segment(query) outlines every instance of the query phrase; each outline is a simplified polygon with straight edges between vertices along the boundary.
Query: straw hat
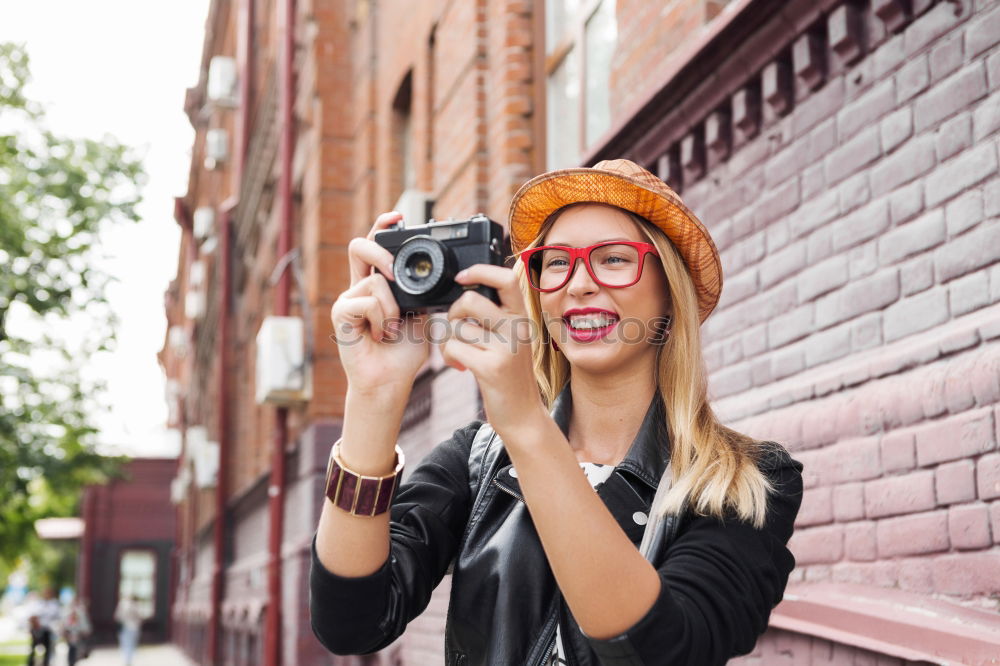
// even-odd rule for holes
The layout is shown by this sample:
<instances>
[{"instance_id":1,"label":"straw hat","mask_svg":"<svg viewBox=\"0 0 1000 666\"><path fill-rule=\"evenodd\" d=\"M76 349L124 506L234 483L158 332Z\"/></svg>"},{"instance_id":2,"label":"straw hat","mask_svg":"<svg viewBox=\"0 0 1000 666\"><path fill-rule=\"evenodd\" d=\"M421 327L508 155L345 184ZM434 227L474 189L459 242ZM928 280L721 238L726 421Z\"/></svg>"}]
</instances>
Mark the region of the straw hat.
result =
<instances>
[{"instance_id":1,"label":"straw hat","mask_svg":"<svg viewBox=\"0 0 1000 666\"><path fill-rule=\"evenodd\" d=\"M591 168L574 168L551 171L532 178L519 189L512 200L508 217L512 248L516 254L534 240L541 226L553 212L571 203L592 202L608 204L633 212L645 218L665 232L683 258L693 281L699 304L700 322L704 321L718 303L723 281L721 262L717 248L705 227L668 185L649 171L626 159L603 160Z\"/></svg>"}]
</instances>

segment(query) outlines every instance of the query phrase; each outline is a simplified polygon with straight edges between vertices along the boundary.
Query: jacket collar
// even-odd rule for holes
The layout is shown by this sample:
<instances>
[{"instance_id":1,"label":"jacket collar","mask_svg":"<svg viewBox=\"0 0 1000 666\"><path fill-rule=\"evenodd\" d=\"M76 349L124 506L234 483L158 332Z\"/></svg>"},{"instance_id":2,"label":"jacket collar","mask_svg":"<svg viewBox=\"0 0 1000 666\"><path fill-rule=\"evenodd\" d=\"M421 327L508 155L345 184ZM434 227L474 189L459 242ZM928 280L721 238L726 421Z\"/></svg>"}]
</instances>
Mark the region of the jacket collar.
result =
<instances>
[{"instance_id":1,"label":"jacket collar","mask_svg":"<svg viewBox=\"0 0 1000 666\"><path fill-rule=\"evenodd\" d=\"M628 452L608 479L597 487L597 492L619 525L634 544L641 542L655 492L668 463L669 440L662 401L657 393L651 401L639 430ZM505 455L492 479L492 483L508 494L524 502L516 471ZM550 408L550 415L567 437L572 408L570 391L567 383Z\"/></svg>"},{"instance_id":2,"label":"jacket collar","mask_svg":"<svg viewBox=\"0 0 1000 666\"><path fill-rule=\"evenodd\" d=\"M655 490L667 466L670 448L669 431L666 424L663 402L658 392L654 392L642 424L625 457L616 467L617 471L629 473ZM568 381L554 401L549 413L567 438L570 417L572 410L572 395Z\"/></svg>"}]
</instances>

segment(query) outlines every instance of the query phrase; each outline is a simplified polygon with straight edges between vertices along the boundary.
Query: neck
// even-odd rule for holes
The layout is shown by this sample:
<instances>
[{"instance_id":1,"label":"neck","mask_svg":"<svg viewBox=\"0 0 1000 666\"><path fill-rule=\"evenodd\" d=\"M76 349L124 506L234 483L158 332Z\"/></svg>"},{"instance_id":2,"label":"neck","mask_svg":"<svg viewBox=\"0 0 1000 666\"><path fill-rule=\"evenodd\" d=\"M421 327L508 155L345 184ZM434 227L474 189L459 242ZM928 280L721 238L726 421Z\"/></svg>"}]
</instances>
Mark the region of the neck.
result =
<instances>
[{"instance_id":1,"label":"neck","mask_svg":"<svg viewBox=\"0 0 1000 666\"><path fill-rule=\"evenodd\" d=\"M655 380L652 373L621 374L613 377L588 375L583 373L572 373L570 381L570 389L572 397L572 409L569 421L569 441L579 460L616 465L625 457L641 425L650 403L656 391Z\"/></svg>"}]
</instances>

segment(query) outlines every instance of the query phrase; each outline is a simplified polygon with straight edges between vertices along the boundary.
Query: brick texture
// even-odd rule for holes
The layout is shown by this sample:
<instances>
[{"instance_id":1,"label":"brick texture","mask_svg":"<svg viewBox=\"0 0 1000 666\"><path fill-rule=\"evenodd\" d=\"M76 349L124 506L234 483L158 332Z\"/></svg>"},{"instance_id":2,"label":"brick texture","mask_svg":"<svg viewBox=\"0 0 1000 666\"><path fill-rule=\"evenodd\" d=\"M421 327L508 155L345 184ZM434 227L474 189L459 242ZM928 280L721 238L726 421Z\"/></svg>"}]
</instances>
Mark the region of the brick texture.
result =
<instances>
[{"instance_id":1,"label":"brick texture","mask_svg":"<svg viewBox=\"0 0 1000 666\"><path fill-rule=\"evenodd\" d=\"M978 137L989 134L982 64L961 59L964 26L940 6L901 29L896 56L885 43L870 56L887 79L876 80L854 101L823 114L814 101L841 102L834 79L799 103L810 118L835 117L840 145L830 146L819 181L807 165L803 170L803 184L789 202L800 202L791 237L806 239L806 267L796 275L799 305L769 321L770 381L810 380L809 369L833 361L849 366L852 354L904 342L915 344L952 320L981 311L992 303L987 269L996 262L990 221L976 184L996 178L995 155ZM880 390L880 427L888 430L879 440L880 478L852 481L862 458L834 454L841 442L863 429L857 421L822 418L832 407L818 404L802 420L805 445L830 447L831 457L815 458L807 483L817 484L808 493L799 519L807 526L824 524L832 512L834 522L856 521L867 507L881 520L966 502L976 497L976 458L996 447L995 423L976 407L994 405L996 388L990 369L970 362L949 370L910 374L906 369L927 361L913 359L894 366L907 377ZM981 340L977 330L942 337L934 354L953 354L976 349ZM766 257L778 250L761 290L787 275L786 258L798 255L798 250L769 245ZM765 173L786 175L791 162L787 145L764 162ZM889 278L870 268L864 246L874 240L878 266L898 266L901 272ZM806 565L811 578L819 581L830 557L804 549L817 564ZM882 153L854 138L878 124ZM946 528L920 548L937 552L948 539ZM768 387L768 375L761 374L743 395ZM919 524L936 528L946 523L946 514L937 514ZM714 340L740 328L721 326L710 331ZM859 360L852 382L869 377ZM933 590L925 566L920 589ZM891 523L882 530L883 548L890 541ZM850 528L845 534L845 552L854 548ZM976 134L976 113L984 117L982 134ZM838 329L845 322L853 323L849 337ZM892 106L884 106L885 91L893 90ZM800 128L818 127L816 120L802 120ZM778 205L773 196L763 201L770 210ZM784 401L774 398L764 403L772 409ZM832 507L827 511L827 488L832 488ZM992 471L990 457L980 466Z\"/></svg>"}]
</instances>

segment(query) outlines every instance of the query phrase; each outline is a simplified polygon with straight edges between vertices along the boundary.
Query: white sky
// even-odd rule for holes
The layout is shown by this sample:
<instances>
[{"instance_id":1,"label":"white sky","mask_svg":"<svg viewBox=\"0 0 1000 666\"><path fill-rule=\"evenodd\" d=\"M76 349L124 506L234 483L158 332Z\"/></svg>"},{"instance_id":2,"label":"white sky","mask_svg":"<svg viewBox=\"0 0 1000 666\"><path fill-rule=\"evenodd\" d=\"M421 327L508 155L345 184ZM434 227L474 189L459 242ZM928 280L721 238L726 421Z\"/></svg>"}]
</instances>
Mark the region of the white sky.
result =
<instances>
[{"instance_id":1,"label":"white sky","mask_svg":"<svg viewBox=\"0 0 1000 666\"><path fill-rule=\"evenodd\" d=\"M99 139L108 134L139 150L149 177L140 211L143 220L135 225L116 225L101 240L109 259L102 269L118 278L107 295L120 319L116 352L102 355L88 369L88 376L104 378L108 385L106 400L114 410L97 418L105 448L142 456L177 455L177 441L166 429L164 378L155 357L165 337L164 291L176 272L180 231L172 216L173 197L185 193L193 131L182 109L185 89L197 82L208 0L173 0L169 3L143 0L0 0L0 40L24 43L31 60L32 83L28 96L45 105L49 129L64 136Z\"/></svg>"}]
</instances>

